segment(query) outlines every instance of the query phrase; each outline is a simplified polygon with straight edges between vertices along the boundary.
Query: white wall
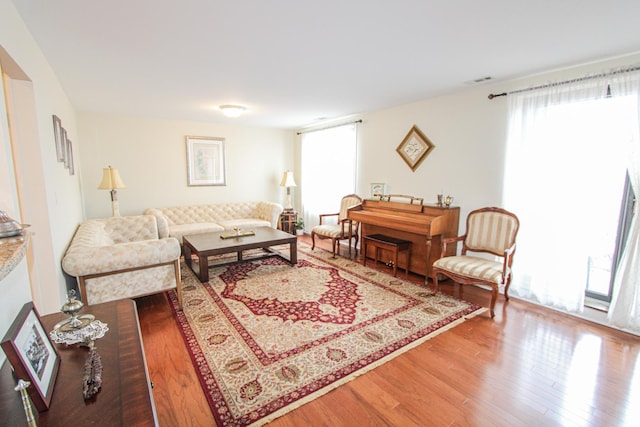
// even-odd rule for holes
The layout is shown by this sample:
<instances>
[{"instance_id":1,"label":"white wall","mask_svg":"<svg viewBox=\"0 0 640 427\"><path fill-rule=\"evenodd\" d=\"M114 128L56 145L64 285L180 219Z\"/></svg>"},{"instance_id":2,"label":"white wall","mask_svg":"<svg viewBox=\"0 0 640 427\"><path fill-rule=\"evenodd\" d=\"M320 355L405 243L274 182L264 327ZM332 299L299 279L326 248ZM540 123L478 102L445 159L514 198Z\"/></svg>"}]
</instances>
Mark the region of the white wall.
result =
<instances>
[{"instance_id":1,"label":"white wall","mask_svg":"<svg viewBox=\"0 0 640 427\"><path fill-rule=\"evenodd\" d=\"M0 336L4 334L24 303L32 299L41 314L58 311L62 305L66 291L66 283L59 263L68 239L81 219L82 209L79 187L79 175L71 176L56 159L52 123L52 114L60 116L72 140L76 141L75 113L56 77L10 1L0 0L0 62L2 70L7 74L2 99L2 116L0 123L0 209L8 212L10 216L24 223L31 224L31 245L25 261L1 282L0 312L4 314L0 320ZM12 113L14 121L9 129L4 102ZM4 360L4 354L0 354L0 362Z\"/></svg>"},{"instance_id":2,"label":"white wall","mask_svg":"<svg viewBox=\"0 0 640 427\"><path fill-rule=\"evenodd\" d=\"M476 86L458 93L368 113L358 116L364 121L359 126L359 165L358 194L370 198L370 182L387 182L387 193L406 194L425 198L425 203L435 203L437 193L454 196L454 205L461 206L461 218L460 231L464 231L464 221L469 211L483 206L502 206L503 174L507 127L507 97L487 99L488 93L500 93L578 77L598 72L605 72L616 67L640 64L639 54L538 75L501 84ZM414 173L395 150L415 123L436 146ZM540 165L540 171L544 174L544 165Z\"/></svg>"},{"instance_id":3,"label":"white wall","mask_svg":"<svg viewBox=\"0 0 640 427\"><path fill-rule=\"evenodd\" d=\"M284 203L285 193L279 184L285 169L293 169L293 132L273 129L244 127L210 123L157 119L83 112L78 114L78 120L83 161L81 167L86 214L87 218L111 216L111 204L108 190L97 190L102 174L102 168L110 166L117 168L127 188L118 192L121 215L141 214L145 208L193 204L222 203L226 202L264 200ZM186 140L187 135L225 138L226 186L187 186Z\"/></svg>"}]
</instances>

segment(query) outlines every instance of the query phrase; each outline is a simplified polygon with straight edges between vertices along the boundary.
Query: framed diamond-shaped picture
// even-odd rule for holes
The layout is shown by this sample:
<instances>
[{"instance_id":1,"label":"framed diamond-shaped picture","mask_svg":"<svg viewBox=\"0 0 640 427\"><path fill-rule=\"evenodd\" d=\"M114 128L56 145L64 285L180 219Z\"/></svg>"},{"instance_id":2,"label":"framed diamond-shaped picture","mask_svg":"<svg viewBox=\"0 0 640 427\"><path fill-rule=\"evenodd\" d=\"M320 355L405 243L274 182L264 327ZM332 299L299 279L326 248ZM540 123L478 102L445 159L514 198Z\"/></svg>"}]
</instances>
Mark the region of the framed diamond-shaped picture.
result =
<instances>
[{"instance_id":1,"label":"framed diamond-shaped picture","mask_svg":"<svg viewBox=\"0 0 640 427\"><path fill-rule=\"evenodd\" d=\"M414 125L397 148L396 150L411 169L415 171L426 157L435 147L435 146L421 131L416 125Z\"/></svg>"}]
</instances>

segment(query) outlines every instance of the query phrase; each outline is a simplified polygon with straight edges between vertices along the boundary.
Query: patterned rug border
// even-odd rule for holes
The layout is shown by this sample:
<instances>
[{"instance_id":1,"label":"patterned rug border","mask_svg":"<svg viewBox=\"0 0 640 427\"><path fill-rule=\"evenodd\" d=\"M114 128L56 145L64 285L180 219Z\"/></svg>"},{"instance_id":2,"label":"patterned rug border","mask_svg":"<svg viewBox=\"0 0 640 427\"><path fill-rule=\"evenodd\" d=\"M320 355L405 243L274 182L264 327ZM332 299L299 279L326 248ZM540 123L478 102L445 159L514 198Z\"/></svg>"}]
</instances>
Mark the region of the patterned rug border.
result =
<instances>
[{"instance_id":1,"label":"patterned rug border","mask_svg":"<svg viewBox=\"0 0 640 427\"><path fill-rule=\"evenodd\" d=\"M408 351L478 315L484 313L489 309L452 296L447 297L465 302L470 306L465 310L431 325L432 330L422 337L403 345L390 353L371 363L350 373L335 381L314 391L292 403L282 407L245 427L258 427L266 424L304 405L369 372ZM177 309L178 303L176 293L173 291L168 293L171 309L186 346L199 381L217 425L221 425L222 421L213 409L215 402L212 396L208 391L208 385L202 371L204 366L200 360L204 359L200 345L190 324L183 312ZM339 263L345 261L356 262L352 260L336 258L335 260L323 257L311 251L311 247L304 243L298 242L298 250L303 252L305 256L340 269L347 269L353 275L371 282L371 278L361 275ZM195 275L186 265L182 264L181 268L188 270L188 274ZM447 322L452 317L459 316L457 319ZM406 280L398 278L396 279L406 282ZM193 342L197 348L195 351ZM322 249L317 252L321 253ZM384 274L388 273L378 272Z\"/></svg>"}]
</instances>

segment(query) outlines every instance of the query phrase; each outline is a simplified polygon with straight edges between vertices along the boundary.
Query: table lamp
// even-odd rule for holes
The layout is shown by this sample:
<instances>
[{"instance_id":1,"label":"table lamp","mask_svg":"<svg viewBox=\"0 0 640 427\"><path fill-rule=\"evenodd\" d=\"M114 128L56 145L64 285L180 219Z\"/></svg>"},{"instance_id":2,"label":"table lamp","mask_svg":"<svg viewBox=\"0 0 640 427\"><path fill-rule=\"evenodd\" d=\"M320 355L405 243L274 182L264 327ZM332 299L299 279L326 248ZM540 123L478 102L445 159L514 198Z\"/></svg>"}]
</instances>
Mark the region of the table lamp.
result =
<instances>
[{"instance_id":1,"label":"table lamp","mask_svg":"<svg viewBox=\"0 0 640 427\"><path fill-rule=\"evenodd\" d=\"M103 175L102 180L98 188L102 190L110 190L111 195L112 207L112 215L116 217L120 216L118 199L117 196L117 190L127 188L123 182L120 177L118 170L110 166L107 168L103 168Z\"/></svg>"},{"instance_id":2,"label":"table lamp","mask_svg":"<svg viewBox=\"0 0 640 427\"><path fill-rule=\"evenodd\" d=\"M291 187L296 187L296 184L294 180L293 172L289 171L285 171L282 180L280 184L281 187L286 187L287 195L287 201L284 211L294 211L291 202Z\"/></svg>"}]
</instances>

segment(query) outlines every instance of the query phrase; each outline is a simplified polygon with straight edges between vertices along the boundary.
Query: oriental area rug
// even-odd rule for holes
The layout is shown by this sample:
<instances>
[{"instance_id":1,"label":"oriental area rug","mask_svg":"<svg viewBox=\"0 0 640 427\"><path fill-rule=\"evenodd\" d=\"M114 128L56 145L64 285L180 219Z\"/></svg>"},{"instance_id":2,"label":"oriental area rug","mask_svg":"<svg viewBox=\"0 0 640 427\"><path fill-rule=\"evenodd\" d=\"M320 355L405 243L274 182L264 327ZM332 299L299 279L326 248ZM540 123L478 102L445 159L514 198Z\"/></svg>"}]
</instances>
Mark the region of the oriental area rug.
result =
<instances>
[{"instance_id":1,"label":"oriental area rug","mask_svg":"<svg viewBox=\"0 0 640 427\"><path fill-rule=\"evenodd\" d=\"M178 311L175 293L169 293L173 311L218 426L257 426L262 425L324 394L486 309L442 294L433 296L430 290L342 257L332 258L329 252L319 249L313 251L305 244L298 243L298 264L292 266L278 257L211 267L209 283L202 284L188 267L182 266L184 311Z\"/></svg>"}]
</instances>

